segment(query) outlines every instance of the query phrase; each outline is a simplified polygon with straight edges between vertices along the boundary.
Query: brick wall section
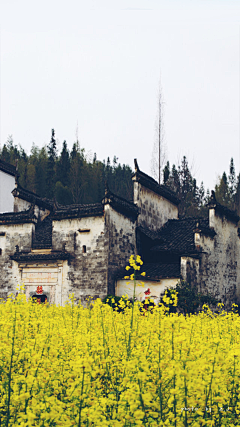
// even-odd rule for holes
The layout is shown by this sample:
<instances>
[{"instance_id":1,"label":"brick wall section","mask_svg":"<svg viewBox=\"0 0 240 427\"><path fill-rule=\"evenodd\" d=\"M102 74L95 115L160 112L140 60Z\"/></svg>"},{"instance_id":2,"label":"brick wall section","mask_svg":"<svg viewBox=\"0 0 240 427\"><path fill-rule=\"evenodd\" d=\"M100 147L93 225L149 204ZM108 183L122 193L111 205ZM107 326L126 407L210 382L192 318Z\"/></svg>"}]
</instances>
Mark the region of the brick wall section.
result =
<instances>
[{"instance_id":1,"label":"brick wall section","mask_svg":"<svg viewBox=\"0 0 240 427\"><path fill-rule=\"evenodd\" d=\"M107 243L104 231L104 216L97 216L95 217L87 217L71 219L63 219L60 221L53 221L52 246L54 250L61 250L65 244L65 250L72 255L69 260L68 273L66 279L69 289L69 293L74 293L76 300L81 302L85 305L90 295L93 299L102 298L107 295ZM86 253L83 252L83 247L86 247Z\"/></svg>"},{"instance_id":2,"label":"brick wall section","mask_svg":"<svg viewBox=\"0 0 240 427\"><path fill-rule=\"evenodd\" d=\"M16 293L16 288L19 283L20 285L21 276L16 262L12 261L9 256L13 255L16 249L16 245L18 245L20 251L31 251L32 236L35 225L31 223L26 224L22 224L0 225L0 230L1 234L6 234L0 236L0 247L1 251L0 260L0 298L5 298L12 292Z\"/></svg>"},{"instance_id":3,"label":"brick wall section","mask_svg":"<svg viewBox=\"0 0 240 427\"><path fill-rule=\"evenodd\" d=\"M116 273L121 267L125 267L129 263L129 259L130 255L135 254L135 236L136 224L134 220L132 220L126 216L115 211L108 203L105 207L105 223L106 235L108 243L108 294L115 294L115 277Z\"/></svg>"},{"instance_id":4,"label":"brick wall section","mask_svg":"<svg viewBox=\"0 0 240 427\"><path fill-rule=\"evenodd\" d=\"M170 219L178 219L178 207L171 202L160 195L141 185L141 183L134 181L134 202L138 207L140 209L140 213L138 217L138 225L149 228L151 230L155 231L159 229Z\"/></svg>"}]
</instances>

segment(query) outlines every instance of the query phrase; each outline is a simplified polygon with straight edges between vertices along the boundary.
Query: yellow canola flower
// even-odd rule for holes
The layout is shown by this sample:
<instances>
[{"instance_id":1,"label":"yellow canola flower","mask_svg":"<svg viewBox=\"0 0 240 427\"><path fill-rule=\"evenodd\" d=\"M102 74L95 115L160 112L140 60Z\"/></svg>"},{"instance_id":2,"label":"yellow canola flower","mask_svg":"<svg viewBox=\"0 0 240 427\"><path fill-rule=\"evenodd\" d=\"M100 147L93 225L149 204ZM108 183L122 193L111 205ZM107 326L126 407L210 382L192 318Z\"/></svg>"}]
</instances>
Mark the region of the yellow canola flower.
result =
<instances>
[{"instance_id":1,"label":"yellow canola flower","mask_svg":"<svg viewBox=\"0 0 240 427\"><path fill-rule=\"evenodd\" d=\"M76 303L73 295L65 307L36 304L27 301L18 295L0 303L0 407L1 425L11 427L19 426L26 427L61 426L118 427L135 426L156 427L161 426L194 427L208 425L213 427L239 425L240 399L239 393L240 385L240 318L235 312L213 314L208 308L197 315L185 316L178 314L168 314L169 308L158 306L152 311L143 312L138 304L131 304L126 296L118 303L121 310L116 311L98 299L86 307ZM176 293L165 299L171 306L177 301ZM135 264L140 265L137 258Z\"/></svg>"}]
</instances>

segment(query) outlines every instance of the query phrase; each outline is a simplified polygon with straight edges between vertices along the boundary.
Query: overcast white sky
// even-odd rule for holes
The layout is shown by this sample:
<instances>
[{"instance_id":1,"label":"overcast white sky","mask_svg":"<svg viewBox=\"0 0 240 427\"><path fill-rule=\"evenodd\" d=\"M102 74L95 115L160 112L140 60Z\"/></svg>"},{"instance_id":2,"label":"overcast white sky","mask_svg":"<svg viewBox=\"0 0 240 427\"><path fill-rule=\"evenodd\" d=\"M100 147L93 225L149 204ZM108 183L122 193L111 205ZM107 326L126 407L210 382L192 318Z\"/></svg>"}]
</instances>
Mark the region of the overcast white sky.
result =
<instances>
[{"instance_id":1,"label":"overcast white sky","mask_svg":"<svg viewBox=\"0 0 240 427\"><path fill-rule=\"evenodd\" d=\"M60 148L65 139L70 149L76 137L77 123L80 143L88 152L96 153L99 160L116 155L121 163L125 163L133 167L133 159L137 157L140 169L149 174L154 138L154 130L157 111L157 98L160 75L164 99L164 122L167 157L171 164L179 162L185 154L199 185L202 179L206 187L213 188L218 176L229 169L230 157L234 158L237 174L240 166L239 109L239 40L240 2L229 0L87 0L57 0L1 0L1 36L0 103L1 146L11 134L15 144L20 144L28 152L33 142L40 147L49 142L54 127Z\"/></svg>"}]
</instances>

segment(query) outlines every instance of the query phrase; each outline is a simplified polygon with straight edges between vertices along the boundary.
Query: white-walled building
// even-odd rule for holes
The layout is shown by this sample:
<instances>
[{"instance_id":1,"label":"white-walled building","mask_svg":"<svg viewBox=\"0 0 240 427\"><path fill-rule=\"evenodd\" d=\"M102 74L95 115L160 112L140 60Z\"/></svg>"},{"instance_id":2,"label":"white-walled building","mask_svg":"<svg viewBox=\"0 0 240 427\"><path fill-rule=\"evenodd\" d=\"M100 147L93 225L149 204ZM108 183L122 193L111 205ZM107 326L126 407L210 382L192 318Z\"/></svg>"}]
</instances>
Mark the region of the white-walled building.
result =
<instances>
[{"instance_id":1,"label":"white-walled building","mask_svg":"<svg viewBox=\"0 0 240 427\"><path fill-rule=\"evenodd\" d=\"M144 291L150 289L150 294L157 302L167 287L174 286L182 278L204 293L210 292L229 307L232 302L240 303L240 245L238 223L239 218L235 213L217 203L213 192L209 209L209 219L178 218L178 200L177 195L141 171L135 160L135 172L132 177L134 189L134 200L130 202L114 194L107 188L102 202L93 204L62 206L50 200L41 198L17 184L12 193L14 200L14 209L0 214L0 297L5 298L12 292L16 292L17 284L24 284L27 297L36 295L43 300L63 305L70 293L74 293L76 299L85 304L89 297L102 298L110 294L120 296L127 293L129 297L133 297L133 284L124 278L130 254L140 254L144 262L143 269L147 275L138 279L145 284L137 289L137 297L142 301L145 297Z\"/></svg>"},{"instance_id":2,"label":"white-walled building","mask_svg":"<svg viewBox=\"0 0 240 427\"><path fill-rule=\"evenodd\" d=\"M14 189L15 185L16 168L8 163L7 163L2 160L0 160L0 213L13 211L14 203L14 198L12 194L12 190Z\"/></svg>"}]
</instances>

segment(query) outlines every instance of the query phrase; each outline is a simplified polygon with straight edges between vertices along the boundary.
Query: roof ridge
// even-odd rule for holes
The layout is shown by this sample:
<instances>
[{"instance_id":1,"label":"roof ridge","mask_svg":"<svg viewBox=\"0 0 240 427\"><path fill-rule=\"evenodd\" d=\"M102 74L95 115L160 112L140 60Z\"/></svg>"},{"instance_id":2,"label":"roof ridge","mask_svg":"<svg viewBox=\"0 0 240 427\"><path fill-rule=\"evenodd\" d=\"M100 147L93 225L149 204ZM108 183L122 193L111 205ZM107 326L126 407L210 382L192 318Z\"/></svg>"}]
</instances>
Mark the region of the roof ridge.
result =
<instances>
[{"instance_id":1,"label":"roof ridge","mask_svg":"<svg viewBox=\"0 0 240 427\"><path fill-rule=\"evenodd\" d=\"M175 192L168 188L166 185L160 184L153 178L140 170L136 160L135 158L135 166L137 163L137 167L135 167L135 173L132 174L132 180L135 181L139 182L144 186L157 194L158 194L170 201L174 204L177 205L181 202L180 201Z\"/></svg>"}]
</instances>

